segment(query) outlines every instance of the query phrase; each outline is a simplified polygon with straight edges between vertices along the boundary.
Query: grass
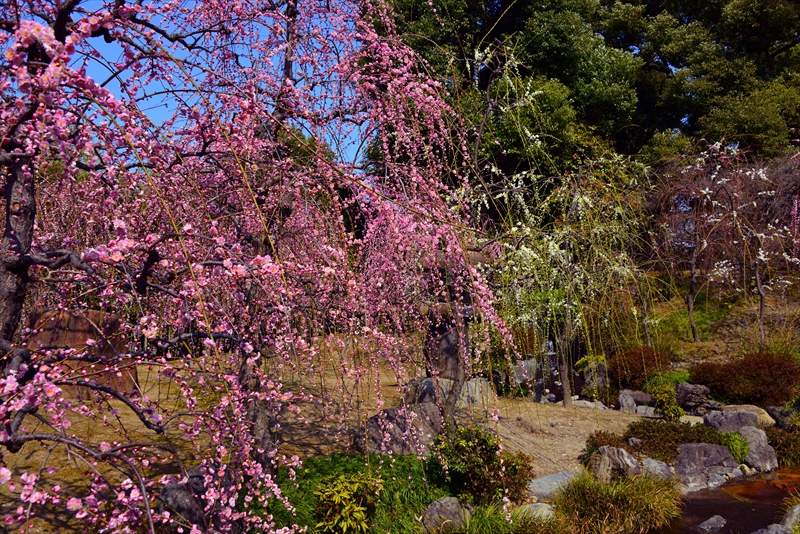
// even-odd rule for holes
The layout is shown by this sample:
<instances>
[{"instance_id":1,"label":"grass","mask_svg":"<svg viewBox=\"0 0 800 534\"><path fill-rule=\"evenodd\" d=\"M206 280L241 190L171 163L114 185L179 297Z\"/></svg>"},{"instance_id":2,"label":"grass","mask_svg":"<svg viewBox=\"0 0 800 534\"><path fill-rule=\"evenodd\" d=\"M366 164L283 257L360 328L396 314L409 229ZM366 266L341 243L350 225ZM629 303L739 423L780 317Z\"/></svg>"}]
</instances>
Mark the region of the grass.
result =
<instances>
[{"instance_id":1,"label":"grass","mask_svg":"<svg viewBox=\"0 0 800 534\"><path fill-rule=\"evenodd\" d=\"M619 479L608 485L598 482L586 471L577 476L555 496L554 503L557 517L571 525L571 530L576 534L616 534L631 533L642 534L648 531L668 524L671 520L680 515L680 493L676 488L674 482L657 479L646 475Z\"/></svg>"},{"instance_id":2,"label":"grass","mask_svg":"<svg viewBox=\"0 0 800 534\"><path fill-rule=\"evenodd\" d=\"M491 504L476 507L472 516L464 529L458 530L454 534L572 534L567 524L557 518L550 520L537 519L530 516L521 507L510 512L510 522L507 518L505 510L499 504Z\"/></svg>"}]
</instances>

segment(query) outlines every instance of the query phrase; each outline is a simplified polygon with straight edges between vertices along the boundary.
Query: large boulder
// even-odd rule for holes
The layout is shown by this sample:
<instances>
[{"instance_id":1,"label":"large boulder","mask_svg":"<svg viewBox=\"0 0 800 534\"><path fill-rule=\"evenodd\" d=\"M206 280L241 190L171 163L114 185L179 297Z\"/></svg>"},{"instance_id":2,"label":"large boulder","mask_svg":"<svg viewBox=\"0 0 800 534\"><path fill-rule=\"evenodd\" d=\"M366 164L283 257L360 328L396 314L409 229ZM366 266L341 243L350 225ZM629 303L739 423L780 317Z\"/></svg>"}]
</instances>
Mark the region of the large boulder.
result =
<instances>
[{"instance_id":1,"label":"large boulder","mask_svg":"<svg viewBox=\"0 0 800 534\"><path fill-rule=\"evenodd\" d=\"M720 486L730 479L742 476L742 472L737 463L725 446L697 443L680 445L678 449L679 453L677 458L673 464L675 474L682 487L683 491L687 493L707 488L712 488Z\"/></svg>"},{"instance_id":2,"label":"large boulder","mask_svg":"<svg viewBox=\"0 0 800 534\"><path fill-rule=\"evenodd\" d=\"M621 390L618 396L618 402L619 410L624 413L628 413L632 414L636 412L636 408L637 406L634 398L629 390Z\"/></svg>"},{"instance_id":3,"label":"large boulder","mask_svg":"<svg viewBox=\"0 0 800 534\"><path fill-rule=\"evenodd\" d=\"M442 419L440 409L435 403L426 402L412 407L407 405L402 407L383 410L378 414L367 420L365 429L358 432L355 437L354 445L357 450L371 453L403 455L425 453L442 430Z\"/></svg>"},{"instance_id":4,"label":"large boulder","mask_svg":"<svg viewBox=\"0 0 800 534\"><path fill-rule=\"evenodd\" d=\"M569 483L580 472L574 471L563 471L558 473L535 479L528 483L527 488L530 497L535 501L550 500L558 490Z\"/></svg>"},{"instance_id":5,"label":"large boulder","mask_svg":"<svg viewBox=\"0 0 800 534\"><path fill-rule=\"evenodd\" d=\"M772 524L767 527L754 532L751 534L792 534L792 531L784 526L779 524Z\"/></svg>"},{"instance_id":6,"label":"large boulder","mask_svg":"<svg viewBox=\"0 0 800 534\"><path fill-rule=\"evenodd\" d=\"M754 414L758 417L758 427L763 428L776 425L776 421L771 417L767 411L754 405L727 405L722 408L723 413L736 412L746 412Z\"/></svg>"},{"instance_id":7,"label":"large boulder","mask_svg":"<svg viewBox=\"0 0 800 534\"><path fill-rule=\"evenodd\" d=\"M715 515L702 523L698 525L697 530L704 532L713 532L717 531L721 529L726 525L727 521L723 517L719 515Z\"/></svg>"},{"instance_id":8,"label":"large boulder","mask_svg":"<svg viewBox=\"0 0 800 534\"><path fill-rule=\"evenodd\" d=\"M642 462L642 472L657 478L665 480L672 478L673 474L669 465L663 462L649 458L645 458Z\"/></svg>"},{"instance_id":9,"label":"large boulder","mask_svg":"<svg viewBox=\"0 0 800 534\"><path fill-rule=\"evenodd\" d=\"M638 460L624 449L606 446L601 446L597 452L590 458L588 469L598 481L605 484L609 484L616 479L641 474L642 470L641 465Z\"/></svg>"},{"instance_id":10,"label":"large boulder","mask_svg":"<svg viewBox=\"0 0 800 534\"><path fill-rule=\"evenodd\" d=\"M472 506L462 502L455 497L445 497L430 504L426 509L423 515L422 521L425 532L429 534L439 534L463 529L471 518L473 510Z\"/></svg>"},{"instance_id":11,"label":"large boulder","mask_svg":"<svg viewBox=\"0 0 800 534\"><path fill-rule=\"evenodd\" d=\"M787 430L794 428L793 421L797 419L796 413L800 412L800 409L794 408L785 409L779 406L769 406L764 409L773 419L776 425Z\"/></svg>"},{"instance_id":12,"label":"large boulder","mask_svg":"<svg viewBox=\"0 0 800 534\"><path fill-rule=\"evenodd\" d=\"M448 397L453 384L452 380L441 378L437 380L432 378L421 378L409 382L405 397L406 404L440 403ZM481 378L474 378L466 381L462 389L460 397L457 403L457 408L462 408L476 406L491 406L496 399L492 384L487 379Z\"/></svg>"},{"instance_id":13,"label":"large boulder","mask_svg":"<svg viewBox=\"0 0 800 534\"><path fill-rule=\"evenodd\" d=\"M727 412L719 411L713 411L707 413L703 418L706 425L715 428L721 432L730 433L736 432L743 427L748 426L758 426L758 416L752 413L743 411L731 411Z\"/></svg>"},{"instance_id":14,"label":"large boulder","mask_svg":"<svg viewBox=\"0 0 800 534\"><path fill-rule=\"evenodd\" d=\"M778 469L778 459L775 451L769 444L766 434L763 430L750 426L741 428L738 432L747 441L749 448L749 452L744 463L760 472L769 472Z\"/></svg>"},{"instance_id":15,"label":"large boulder","mask_svg":"<svg viewBox=\"0 0 800 534\"><path fill-rule=\"evenodd\" d=\"M590 362L583 370L581 374L584 382L582 394L588 396L592 396L597 393L597 391L608 386L609 384L607 366L605 363L597 362Z\"/></svg>"},{"instance_id":16,"label":"large boulder","mask_svg":"<svg viewBox=\"0 0 800 534\"><path fill-rule=\"evenodd\" d=\"M631 396L634 400L638 406L655 406L655 401L652 395L642 391L634 390L630 392Z\"/></svg>"},{"instance_id":17,"label":"large boulder","mask_svg":"<svg viewBox=\"0 0 800 534\"><path fill-rule=\"evenodd\" d=\"M796 526L800 526L800 504L798 504L789 509L784 516L780 524L787 528L792 529Z\"/></svg>"},{"instance_id":18,"label":"large boulder","mask_svg":"<svg viewBox=\"0 0 800 534\"><path fill-rule=\"evenodd\" d=\"M686 382L676 385L676 402L688 415L699 416L703 416L710 411L722 409L722 404L718 402L710 400L708 397L710 390L707 386L698 384L692 384Z\"/></svg>"}]
</instances>

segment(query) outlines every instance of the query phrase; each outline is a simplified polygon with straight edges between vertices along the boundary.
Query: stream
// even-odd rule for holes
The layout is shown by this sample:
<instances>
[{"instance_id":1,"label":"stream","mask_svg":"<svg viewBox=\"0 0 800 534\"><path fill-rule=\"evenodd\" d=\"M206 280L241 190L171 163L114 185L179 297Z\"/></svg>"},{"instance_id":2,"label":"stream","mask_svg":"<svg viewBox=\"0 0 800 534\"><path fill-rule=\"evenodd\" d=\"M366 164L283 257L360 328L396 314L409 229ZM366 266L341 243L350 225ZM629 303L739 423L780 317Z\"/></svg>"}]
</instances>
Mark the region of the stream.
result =
<instances>
[{"instance_id":1,"label":"stream","mask_svg":"<svg viewBox=\"0 0 800 534\"><path fill-rule=\"evenodd\" d=\"M783 515L781 504L790 491L800 491L800 467L782 468L775 472L736 480L716 489L691 493L684 501L682 516L667 527L654 532L658 534L698 534L697 526L715 515L720 515L727 520L726 526L716 532L720 534L747 534L780 521Z\"/></svg>"}]
</instances>

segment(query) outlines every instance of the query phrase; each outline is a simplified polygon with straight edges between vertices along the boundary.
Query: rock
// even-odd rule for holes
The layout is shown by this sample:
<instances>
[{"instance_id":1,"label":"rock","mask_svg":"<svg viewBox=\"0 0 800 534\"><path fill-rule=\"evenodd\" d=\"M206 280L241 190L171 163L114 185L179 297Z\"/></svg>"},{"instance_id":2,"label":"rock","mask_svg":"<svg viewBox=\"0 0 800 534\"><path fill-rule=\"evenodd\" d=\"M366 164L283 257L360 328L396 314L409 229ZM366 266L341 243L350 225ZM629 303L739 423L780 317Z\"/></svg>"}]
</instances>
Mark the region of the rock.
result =
<instances>
[{"instance_id":1,"label":"rock","mask_svg":"<svg viewBox=\"0 0 800 534\"><path fill-rule=\"evenodd\" d=\"M772 524L767 527L754 532L751 534L792 534L791 530L779 524Z\"/></svg>"},{"instance_id":2,"label":"rock","mask_svg":"<svg viewBox=\"0 0 800 534\"><path fill-rule=\"evenodd\" d=\"M738 432L747 441L749 448L749 452L745 460L745 464L761 472L769 472L778 469L778 459L775 451L769 444L766 434L763 430L750 426L741 428Z\"/></svg>"},{"instance_id":3,"label":"rock","mask_svg":"<svg viewBox=\"0 0 800 534\"><path fill-rule=\"evenodd\" d=\"M721 403L707 399L710 391L707 386L696 384L691 384L684 382L676 386L676 403L685 410L688 415L698 416L702 416L710 411L721 409L722 405Z\"/></svg>"},{"instance_id":4,"label":"rock","mask_svg":"<svg viewBox=\"0 0 800 534\"><path fill-rule=\"evenodd\" d=\"M537 500L549 500L563 486L569 483L580 472L574 471L564 471L551 475L535 479L529 482L527 487L529 495Z\"/></svg>"},{"instance_id":5,"label":"rock","mask_svg":"<svg viewBox=\"0 0 800 534\"><path fill-rule=\"evenodd\" d=\"M649 474L657 478L665 480L673 478L673 474L668 464L649 458L645 458L642 462L642 472Z\"/></svg>"},{"instance_id":6,"label":"rock","mask_svg":"<svg viewBox=\"0 0 800 534\"><path fill-rule=\"evenodd\" d=\"M633 437L629 437L626 441L630 446L635 447L640 447L642 444L642 440L639 438Z\"/></svg>"},{"instance_id":7,"label":"rock","mask_svg":"<svg viewBox=\"0 0 800 534\"><path fill-rule=\"evenodd\" d=\"M734 412L747 412L755 414L758 418L758 427L763 428L776 425L776 421L771 417L767 411L759 407L752 405L727 405L722 408L723 413Z\"/></svg>"},{"instance_id":8,"label":"rock","mask_svg":"<svg viewBox=\"0 0 800 534\"><path fill-rule=\"evenodd\" d=\"M679 454L673 465L675 474L686 493L712 487L718 487L729 479L742 476L742 472L737 463L725 446L697 443L679 445Z\"/></svg>"},{"instance_id":9,"label":"rock","mask_svg":"<svg viewBox=\"0 0 800 534\"><path fill-rule=\"evenodd\" d=\"M727 521L723 517L719 515L715 515L702 523L698 525L697 530L702 531L709 532L718 531L726 525Z\"/></svg>"},{"instance_id":10,"label":"rock","mask_svg":"<svg viewBox=\"0 0 800 534\"><path fill-rule=\"evenodd\" d=\"M606 410L607 408L603 403L598 400L597 401L581 400L573 400L573 406L577 407L588 408L593 409Z\"/></svg>"},{"instance_id":11,"label":"rock","mask_svg":"<svg viewBox=\"0 0 800 534\"><path fill-rule=\"evenodd\" d=\"M619 410L625 413L629 413L631 414L636 412L636 403L634 399L629 390L621 390L618 396L618 400Z\"/></svg>"},{"instance_id":12,"label":"rock","mask_svg":"<svg viewBox=\"0 0 800 534\"><path fill-rule=\"evenodd\" d=\"M655 404L654 398L649 394L642 391L630 391L630 393L637 405L641 405L652 406Z\"/></svg>"},{"instance_id":13,"label":"rock","mask_svg":"<svg viewBox=\"0 0 800 534\"><path fill-rule=\"evenodd\" d=\"M765 409L770 416L775 420L777 426L784 429L791 429L792 425L791 420L792 415L798 410L795 408L791 408L785 411L783 407L775 406L767 406Z\"/></svg>"},{"instance_id":14,"label":"rock","mask_svg":"<svg viewBox=\"0 0 800 534\"><path fill-rule=\"evenodd\" d=\"M554 509L552 505L544 503L534 503L521 506L517 509L519 514L524 517L546 521L552 519L554 515Z\"/></svg>"},{"instance_id":15,"label":"rock","mask_svg":"<svg viewBox=\"0 0 800 534\"><path fill-rule=\"evenodd\" d=\"M703 417L687 415L683 415L678 421L685 424L693 425L692 426L700 424L704 424Z\"/></svg>"},{"instance_id":16,"label":"rock","mask_svg":"<svg viewBox=\"0 0 800 534\"><path fill-rule=\"evenodd\" d=\"M654 407L648 406L636 406L635 413L641 415L649 417L654 417L656 416Z\"/></svg>"},{"instance_id":17,"label":"rock","mask_svg":"<svg viewBox=\"0 0 800 534\"><path fill-rule=\"evenodd\" d=\"M397 454L401 455L425 453L441 431L442 427L441 413L437 404L426 402L412 407L407 405L400 408L387 409L367 420L365 434L363 430L358 432L355 437L354 444L355 448L361 452Z\"/></svg>"},{"instance_id":18,"label":"rock","mask_svg":"<svg viewBox=\"0 0 800 534\"><path fill-rule=\"evenodd\" d=\"M404 400L408 404L438 403L446 399L454 381L444 378L438 379L438 388L434 378L421 378L409 382ZM457 408L462 408L476 406L490 406L495 400L495 395L492 385L486 378L474 378L467 381L463 386Z\"/></svg>"},{"instance_id":19,"label":"rock","mask_svg":"<svg viewBox=\"0 0 800 534\"><path fill-rule=\"evenodd\" d=\"M581 374L584 381L584 384L582 392L585 395L590 396L598 391L600 389L609 386L607 367L606 363L590 362L583 370Z\"/></svg>"},{"instance_id":20,"label":"rock","mask_svg":"<svg viewBox=\"0 0 800 534\"><path fill-rule=\"evenodd\" d=\"M789 509L784 516L780 524L785 527L791 530L796 526L800 525L800 504L798 504Z\"/></svg>"},{"instance_id":21,"label":"rock","mask_svg":"<svg viewBox=\"0 0 800 534\"><path fill-rule=\"evenodd\" d=\"M736 432L741 428L747 426L758 426L758 416L750 412L736 411L729 412L715 411L707 413L704 417L704 424L715 428L721 432L731 433Z\"/></svg>"},{"instance_id":22,"label":"rock","mask_svg":"<svg viewBox=\"0 0 800 534\"><path fill-rule=\"evenodd\" d=\"M605 484L609 484L616 479L641 474L642 471L640 462L624 449L605 446L601 446L597 452L593 454L589 462L588 470L593 474L598 481Z\"/></svg>"},{"instance_id":23,"label":"rock","mask_svg":"<svg viewBox=\"0 0 800 534\"><path fill-rule=\"evenodd\" d=\"M43 312L32 312L29 318L28 327L36 331L27 339L27 348L32 351L45 347L73 348L90 356L104 356L109 358L107 363L86 362L73 360L64 360L60 365L68 378L79 380L93 381L100 385L110 387L123 394L130 394L138 392L138 376L136 366L131 364L131 358L115 358L126 351L126 338L119 330L120 322L116 316L95 310L69 311L52 310ZM61 386L64 397L81 400L89 399L89 388L75 385L65 385ZM95 341L94 345L86 345L90 339ZM83 374L91 376L84 379Z\"/></svg>"},{"instance_id":24,"label":"rock","mask_svg":"<svg viewBox=\"0 0 800 534\"><path fill-rule=\"evenodd\" d=\"M449 532L456 530L463 529L471 518L473 510L471 505L464 503L455 497L445 497L430 504L426 509L423 515L422 521L425 532L431 534L437 534Z\"/></svg>"}]
</instances>

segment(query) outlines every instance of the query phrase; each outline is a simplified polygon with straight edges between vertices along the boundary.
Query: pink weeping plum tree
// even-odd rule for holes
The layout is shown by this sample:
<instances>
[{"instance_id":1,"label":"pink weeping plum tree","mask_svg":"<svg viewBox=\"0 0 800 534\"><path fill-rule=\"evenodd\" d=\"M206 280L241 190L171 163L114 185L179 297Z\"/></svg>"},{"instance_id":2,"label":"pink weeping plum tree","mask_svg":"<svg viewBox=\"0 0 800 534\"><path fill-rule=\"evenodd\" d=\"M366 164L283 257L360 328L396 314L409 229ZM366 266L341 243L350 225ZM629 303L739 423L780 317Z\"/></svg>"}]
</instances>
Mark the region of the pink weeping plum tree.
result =
<instances>
[{"instance_id":1,"label":"pink weeping plum tree","mask_svg":"<svg viewBox=\"0 0 800 534\"><path fill-rule=\"evenodd\" d=\"M303 418L302 406L317 402L333 434L347 428L333 409L380 365L399 371L409 356L408 335L428 327L419 305L466 285L478 311L492 321L491 294L477 272L464 262L465 243L476 238L468 204L467 172L453 162L464 145L456 115L443 101L439 84L394 33L387 3L342 0L168 1L0 0L0 163L6 219L0 254L0 491L13 506L3 510L10 528L24 528L41 509L53 509L92 532L155 532L168 523L187 531L275 530L263 506L282 498L272 478L277 465L300 466L297 456L283 455L272 438L281 413ZM44 309L105 311L119 318L128 343L124 352L109 355L68 347L27 348L27 316ZM166 483L185 481L188 469L206 465L202 491L203 517L194 524L158 508L158 493ZM178 406L143 390L122 392L100 381L84 367L118 373L135 366L180 400ZM298 371L343 376L337 398L285 384ZM339 369L327 370L318 363L323 344L342 346L355 338L371 351L359 358L343 349ZM429 267L431 257L444 258L450 272L447 282ZM91 395L79 403L62 390L77 384ZM57 484L68 468L75 484ZM25 455L41 459L33 466L17 460ZM463 304L452 302L457 317Z\"/></svg>"}]
</instances>

